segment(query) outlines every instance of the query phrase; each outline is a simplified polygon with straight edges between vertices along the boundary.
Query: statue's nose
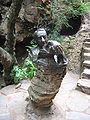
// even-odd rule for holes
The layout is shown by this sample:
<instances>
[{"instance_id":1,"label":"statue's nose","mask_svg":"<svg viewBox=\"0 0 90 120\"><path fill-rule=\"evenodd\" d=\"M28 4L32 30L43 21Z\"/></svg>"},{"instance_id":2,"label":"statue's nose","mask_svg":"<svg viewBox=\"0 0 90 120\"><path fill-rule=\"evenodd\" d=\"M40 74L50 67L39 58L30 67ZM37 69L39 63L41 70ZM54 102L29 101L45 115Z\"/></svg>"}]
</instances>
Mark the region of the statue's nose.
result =
<instances>
[{"instance_id":1,"label":"statue's nose","mask_svg":"<svg viewBox=\"0 0 90 120\"><path fill-rule=\"evenodd\" d=\"M42 42L45 42L45 40L42 36Z\"/></svg>"}]
</instances>

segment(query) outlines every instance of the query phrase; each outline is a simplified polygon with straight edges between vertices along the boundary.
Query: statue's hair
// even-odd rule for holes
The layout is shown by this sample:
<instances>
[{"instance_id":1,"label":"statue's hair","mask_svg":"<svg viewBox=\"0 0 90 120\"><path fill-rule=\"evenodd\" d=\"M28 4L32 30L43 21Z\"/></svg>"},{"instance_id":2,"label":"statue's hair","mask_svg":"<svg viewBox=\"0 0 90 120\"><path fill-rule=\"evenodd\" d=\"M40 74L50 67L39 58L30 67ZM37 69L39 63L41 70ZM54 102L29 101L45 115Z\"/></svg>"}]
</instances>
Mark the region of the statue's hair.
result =
<instances>
[{"instance_id":1,"label":"statue's hair","mask_svg":"<svg viewBox=\"0 0 90 120\"><path fill-rule=\"evenodd\" d=\"M46 36L45 37L47 41L47 34L44 28L40 28L36 30L34 34L34 39L36 43L38 42L38 38L42 36Z\"/></svg>"}]
</instances>

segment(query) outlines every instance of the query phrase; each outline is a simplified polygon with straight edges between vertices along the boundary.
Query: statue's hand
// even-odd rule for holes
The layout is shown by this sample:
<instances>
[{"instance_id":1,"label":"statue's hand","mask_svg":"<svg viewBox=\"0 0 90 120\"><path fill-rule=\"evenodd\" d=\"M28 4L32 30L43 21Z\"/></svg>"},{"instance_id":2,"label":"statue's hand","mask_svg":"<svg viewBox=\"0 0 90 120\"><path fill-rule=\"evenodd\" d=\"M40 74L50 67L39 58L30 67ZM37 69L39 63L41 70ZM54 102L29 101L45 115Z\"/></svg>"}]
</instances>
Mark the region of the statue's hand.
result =
<instances>
[{"instance_id":1,"label":"statue's hand","mask_svg":"<svg viewBox=\"0 0 90 120\"><path fill-rule=\"evenodd\" d=\"M38 55L38 58L44 58L49 57L49 52L47 50L43 49L41 49Z\"/></svg>"},{"instance_id":2,"label":"statue's hand","mask_svg":"<svg viewBox=\"0 0 90 120\"><path fill-rule=\"evenodd\" d=\"M58 45L57 48L57 54L63 54L63 49L61 45Z\"/></svg>"}]
</instances>

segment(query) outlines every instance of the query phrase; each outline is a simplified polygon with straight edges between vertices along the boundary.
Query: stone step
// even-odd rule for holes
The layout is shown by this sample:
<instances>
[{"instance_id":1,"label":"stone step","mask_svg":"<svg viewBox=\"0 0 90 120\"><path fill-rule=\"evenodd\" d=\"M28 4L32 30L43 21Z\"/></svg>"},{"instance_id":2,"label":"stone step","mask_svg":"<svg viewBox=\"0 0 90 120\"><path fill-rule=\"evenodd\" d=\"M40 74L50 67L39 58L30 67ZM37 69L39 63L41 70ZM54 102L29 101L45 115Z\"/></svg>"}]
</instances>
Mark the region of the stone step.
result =
<instances>
[{"instance_id":1,"label":"stone step","mask_svg":"<svg viewBox=\"0 0 90 120\"><path fill-rule=\"evenodd\" d=\"M85 60L83 63L84 67L90 68L90 60Z\"/></svg>"},{"instance_id":2,"label":"stone step","mask_svg":"<svg viewBox=\"0 0 90 120\"><path fill-rule=\"evenodd\" d=\"M79 79L77 85L76 89L80 91L89 95L90 95L90 79Z\"/></svg>"},{"instance_id":3,"label":"stone step","mask_svg":"<svg viewBox=\"0 0 90 120\"><path fill-rule=\"evenodd\" d=\"M86 53L90 53L90 48L86 47L84 47L84 52Z\"/></svg>"},{"instance_id":4,"label":"stone step","mask_svg":"<svg viewBox=\"0 0 90 120\"><path fill-rule=\"evenodd\" d=\"M90 53L84 53L84 60L90 60Z\"/></svg>"},{"instance_id":5,"label":"stone step","mask_svg":"<svg viewBox=\"0 0 90 120\"><path fill-rule=\"evenodd\" d=\"M83 41L87 42L90 42L90 38L87 38Z\"/></svg>"},{"instance_id":6,"label":"stone step","mask_svg":"<svg viewBox=\"0 0 90 120\"><path fill-rule=\"evenodd\" d=\"M88 41L84 42L84 46L86 47L90 47L90 42L86 42Z\"/></svg>"},{"instance_id":7,"label":"stone step","mask_svg":"<svg viewBox=\"0 0 90 120\"><path fill-rule=\"evenodd\" d=\"M90 69L86 68L85 68L81 75L81 78L90 79Z\"/></svg>"}]
</instances>

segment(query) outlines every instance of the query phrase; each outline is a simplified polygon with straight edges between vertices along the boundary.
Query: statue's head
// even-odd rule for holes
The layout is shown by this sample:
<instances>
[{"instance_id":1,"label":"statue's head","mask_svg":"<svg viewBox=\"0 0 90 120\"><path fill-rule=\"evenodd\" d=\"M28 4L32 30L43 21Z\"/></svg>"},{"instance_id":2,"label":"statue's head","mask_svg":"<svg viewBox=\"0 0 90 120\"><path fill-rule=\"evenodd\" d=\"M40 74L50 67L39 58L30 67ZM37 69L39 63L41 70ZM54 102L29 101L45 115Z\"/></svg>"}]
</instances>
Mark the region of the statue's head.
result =
<instances>
[{"instance_id":1,"label":"statue's head","mask_svg":"<svg viewBox=\"0 0 90 120\"><path fill-rule=\"evenodd\" d=\"M47 41L47 34L44 28L39 28L38 30L37 28L37 32L36 30L34 34L34 38L35 42L39 45L38 46L42 48Z\"/></svg>"}]
</instances>

